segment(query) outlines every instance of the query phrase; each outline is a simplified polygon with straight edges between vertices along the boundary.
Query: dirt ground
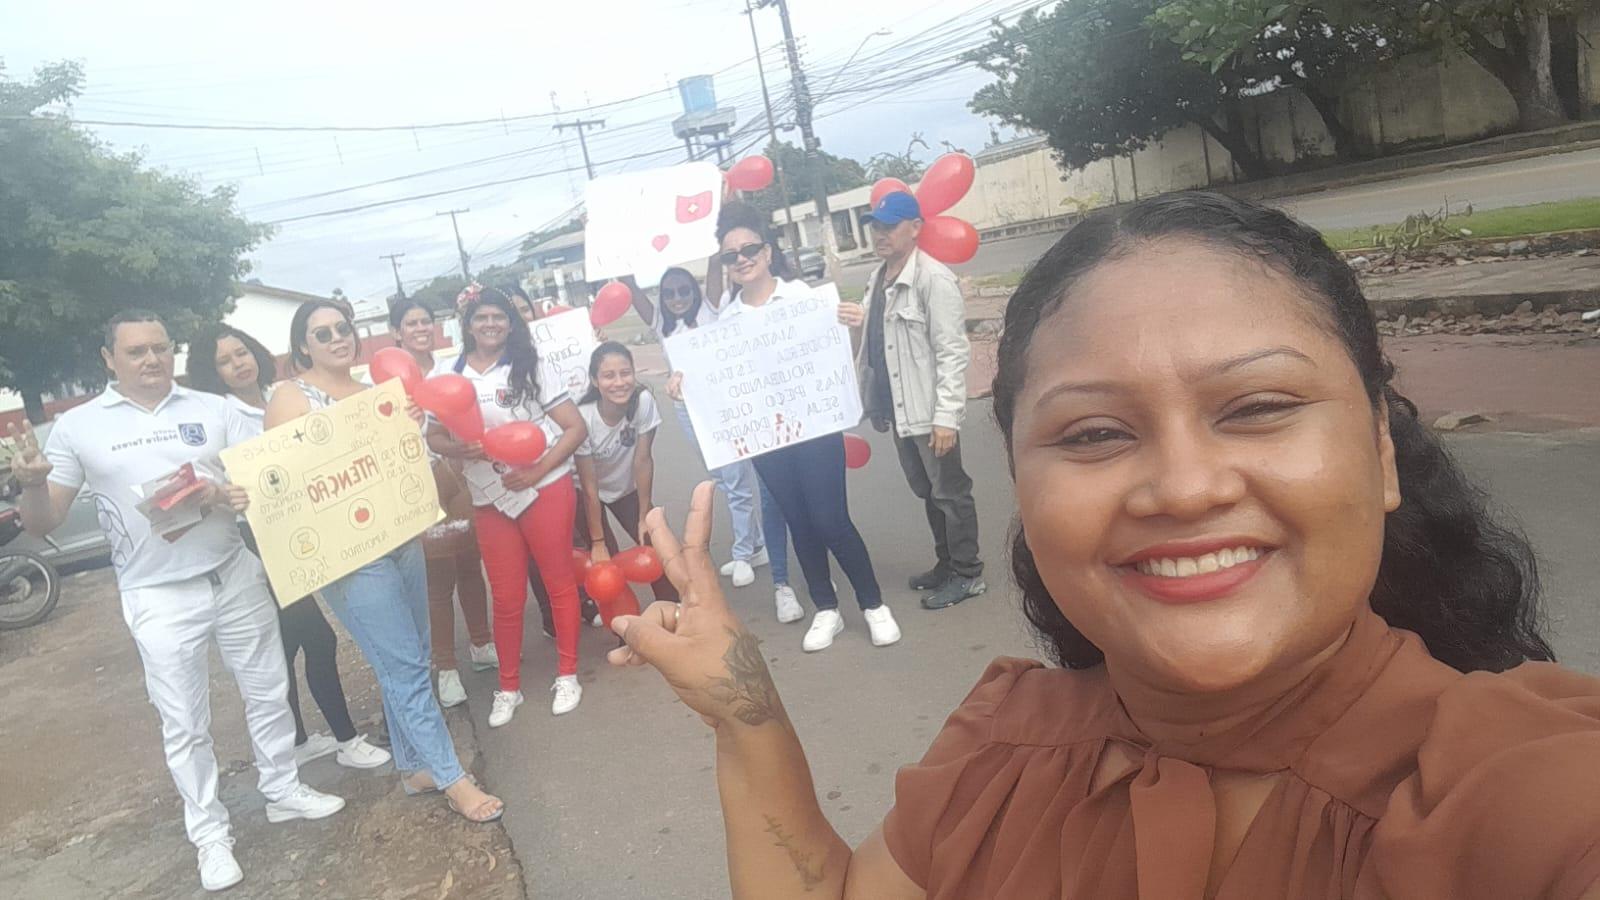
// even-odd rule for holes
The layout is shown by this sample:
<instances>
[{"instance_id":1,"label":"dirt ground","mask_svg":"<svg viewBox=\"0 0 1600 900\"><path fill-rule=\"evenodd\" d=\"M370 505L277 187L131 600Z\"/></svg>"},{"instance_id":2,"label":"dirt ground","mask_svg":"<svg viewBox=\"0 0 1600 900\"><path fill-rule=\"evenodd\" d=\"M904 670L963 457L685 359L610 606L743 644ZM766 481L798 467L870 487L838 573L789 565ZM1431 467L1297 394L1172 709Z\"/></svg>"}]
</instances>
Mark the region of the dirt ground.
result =
<instances>
[{"instance_id":1,"label":"dirt ground","mask_svg":"<svg viewBox=\"0 0 1600 900\"><path fill-rule=\"evenodd\" d=\"M194 851L184 837L181 804L163 762L158 715L147 701L138 654L123 622L111 571L100 569L67 577L60 604L46 622L20 632L0 632L0 875L1 895L19 900L211 896L200 889ZM347 808L326 820L272 825L266 822L236 687L213 650L211 667L213 735L244 882L225 895L242 898L342 898L382 900L464 897L510 900L527 896L521 868L501 825L473 826L448 810L441 796L405 797L391 766L365 772L339 767L331 756L308 764L301 773L305 783L347 798ZM353 642L341 631L341 672L352 714L364 732L374 729L381 704L373 678ZM446 714L464 765L484 779L472 723L463 706ZM327 730L302 681L302 709L311 730Z\"/></svg>"}]
</instances>

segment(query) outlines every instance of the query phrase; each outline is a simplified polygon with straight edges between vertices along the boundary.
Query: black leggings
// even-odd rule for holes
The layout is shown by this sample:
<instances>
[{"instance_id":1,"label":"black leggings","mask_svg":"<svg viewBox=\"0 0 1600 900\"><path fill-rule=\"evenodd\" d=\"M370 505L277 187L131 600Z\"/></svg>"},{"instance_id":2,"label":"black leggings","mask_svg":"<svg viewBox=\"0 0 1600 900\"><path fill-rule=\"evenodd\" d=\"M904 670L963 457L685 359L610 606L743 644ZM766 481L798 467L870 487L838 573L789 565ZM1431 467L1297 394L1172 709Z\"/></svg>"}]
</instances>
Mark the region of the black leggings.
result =
<instances>
[{"instance_id":1,"label":"black leggings","mask_svg":"<svg viewBox=\"0 0 1600 900\"><path fill-rule=\"evenodd\" d=\"M839 603L831 582L828 556L831 551L855 591L857 602L864 611L882 605L881 591L864 541L849 516L844 446L842 434L833 434L793 444L752 459L763 484L782 511L812 601L818 610L836 609Z\"/></svg>"}]
</instances>

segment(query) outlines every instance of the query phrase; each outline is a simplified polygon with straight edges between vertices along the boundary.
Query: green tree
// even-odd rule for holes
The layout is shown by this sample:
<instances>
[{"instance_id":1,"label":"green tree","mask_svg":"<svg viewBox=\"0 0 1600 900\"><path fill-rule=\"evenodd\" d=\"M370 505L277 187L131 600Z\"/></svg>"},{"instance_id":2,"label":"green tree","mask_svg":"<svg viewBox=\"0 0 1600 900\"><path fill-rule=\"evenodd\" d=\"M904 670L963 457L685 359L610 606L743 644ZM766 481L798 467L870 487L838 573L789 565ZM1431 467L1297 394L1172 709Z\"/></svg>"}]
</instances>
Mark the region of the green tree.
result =
<instances>
[{"instance_id":1,"label":"green tree","mask_svg":"<svg viewBox=\"0 0 1600 900\"><path fill-rule=\"evenodd\" d=\"M77 96L82 85L82 68L73 62L42 66L29 81L11 80L0 67L0 300L0 385L20 391L30 420L43 419L42 394L71 384L98 385L105 375L98 353L102 324L117 311L137 307L162 313L180 339L204 323L218 321L231 307L235 282L250 270L242 256L270 234L267 227L248 222L236 211L231 187L202 192L193 181L145 168L136 154L116 154L68 122L36 112Z\"/></svg>"},{"instance_id":2,"label":"green tree","mask_svg":"<svg viewBox=\"0 0 1600 900\"><path fill-rule=\"evenodd\" d=\"M886 178L896 178L909 184L914 184L922 178L927 166L914 156L915 149L919 146L926 150L931 149L919 131L911 136L904 153L899 154L888 152L879 153L869 159L866 169L868 180L874 182Z\"/></svg>"},{"instance_id":3,"label":"green tree","mask_svg":"<svg viewBox=\"0 0 1600 900\"><path fill-rule=\"evenodd\" d=\"M813 199L810 163L803 150L788 142L770 143L763 153L781 167L788 191L787 198L783 196L777 180L766 189L749 195L746 200L766 213L776 212L786 206L809 202ZM819 162L823 169L823 179L827 192L831 194L861 186L869 182L865 167L856 160L819 151Z\"/></svg>"}]
</instances>

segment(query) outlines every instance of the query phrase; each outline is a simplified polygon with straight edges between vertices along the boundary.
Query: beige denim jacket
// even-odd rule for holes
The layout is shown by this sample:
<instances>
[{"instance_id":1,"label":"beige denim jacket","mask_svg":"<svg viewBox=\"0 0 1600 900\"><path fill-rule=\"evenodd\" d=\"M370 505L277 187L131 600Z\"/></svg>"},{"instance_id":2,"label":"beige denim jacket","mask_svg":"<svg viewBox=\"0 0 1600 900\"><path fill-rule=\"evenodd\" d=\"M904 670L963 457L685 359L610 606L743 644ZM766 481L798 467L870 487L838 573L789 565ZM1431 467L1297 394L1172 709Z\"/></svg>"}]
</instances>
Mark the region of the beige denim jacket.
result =
<instances>
[{"instance_id":1,"label":"beige denim jacket","mask_svg":"<svg viewBox=\"0 0 1600 900\"><path fill-rule=\"evenodd\" d=\"M971 354L965 326L965 305L955 273L920 250L915 250L897 279L885 289L884 348L893 401L897 437L928 435L934 425L959 430L963 422L966 404L965 374ZM867 323L862 324L856 360L864 403L870 403L873 371L868 364ZM882 263L871 274L863 304L870 323L874 290L885 271Z\"/></svg>"}]
</instances>

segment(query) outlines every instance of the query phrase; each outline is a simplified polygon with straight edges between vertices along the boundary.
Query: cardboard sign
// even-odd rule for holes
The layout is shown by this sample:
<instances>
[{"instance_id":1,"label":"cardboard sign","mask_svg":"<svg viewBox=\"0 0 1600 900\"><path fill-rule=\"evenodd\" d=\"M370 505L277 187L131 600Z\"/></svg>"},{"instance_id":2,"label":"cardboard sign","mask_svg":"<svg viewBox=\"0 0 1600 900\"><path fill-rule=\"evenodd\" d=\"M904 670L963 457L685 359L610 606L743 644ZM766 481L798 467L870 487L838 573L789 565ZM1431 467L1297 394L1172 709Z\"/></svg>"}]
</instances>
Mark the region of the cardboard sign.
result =
<instances>
[{"instance_id":1,"label":"cardboard sign","mask_svg":"<svg viewBox=\"0 0 1600 900\"><path fill-rule=\"evenodd\" d=\"M547 385L561 385L569 394L575 404L589 387L588 367L591 357L598 344L587 309L578 309L537 320L529 324L537 352L541 390Z\"/></svg>"},{"instance_id":2,"label":"cardboard sign","mask_svg":"<svg viewBox=\"0 0 1600 900\"><path fill-rule=\"evenodd\" d=\"M420 430L406 412L407 400L398 380L392 380L273 429L248 442L221 451L231 481L246 488L251 498L246 516L255 535L269 579L280 604L287 605L381 557L424 531L442 518L429 458Z\"/></svg>"},{"instance_id":3,"label":"cardboard sign","mask_svg":"<svg viewBox=\"0 0 1600 900\"><path fill-rule=\"evenodd\" d=\"M848 329L837 321L838 291L829 283L802 297L786 298L717 322L670 336L664 344L675 369L683 373L683 394L706 466L713 469L799 442L849 429L859 423L862 411Z\"/></svg>"},{"instance_id":4,"label":"cardboard sign","mask_svg":"<svg viewBox=\"0 0 1600 900\"><path fill-rule=\"evenodd\" d=\"M653 279L666 268L692 260L704 260L719 250L714 233L723 191L722 173L713 163L702 162L600 177L589 182L586 188L585 277L590 282L637 273Z\"/></svg>"}]
</instances>

